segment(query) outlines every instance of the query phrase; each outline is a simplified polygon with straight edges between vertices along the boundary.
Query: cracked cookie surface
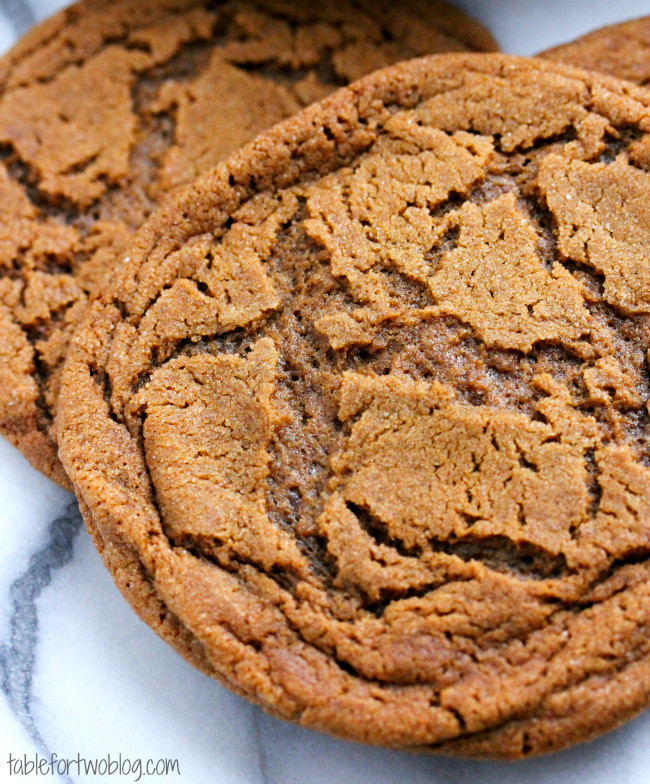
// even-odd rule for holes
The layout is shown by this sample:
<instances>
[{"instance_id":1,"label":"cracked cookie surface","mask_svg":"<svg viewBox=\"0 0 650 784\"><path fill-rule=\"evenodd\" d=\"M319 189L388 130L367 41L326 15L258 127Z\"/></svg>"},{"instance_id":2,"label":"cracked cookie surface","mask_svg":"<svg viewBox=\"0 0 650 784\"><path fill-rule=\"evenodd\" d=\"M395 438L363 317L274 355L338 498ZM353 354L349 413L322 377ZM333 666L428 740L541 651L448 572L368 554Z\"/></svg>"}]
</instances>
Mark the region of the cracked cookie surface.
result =
<instances>
[{"instance_id":1,"label":"cracked cookie surface","mask_svg":"<svg viewBox=\"0 0 650 784\"><path fill-rule=\"evenodd\" d=\"M541 52L538 56L577 67L594 70L644 86L650 82L650 15L601 28L586 34L574 40Z\"/></svg>"},{"instance_id":2,"label":"cracked cookie surface","mask_svg":"<svg viewBox=\"0 0 650 784\"><path fill-rule=\"evenodd\" d=\"M649 211L650 178L645 153L650 126L649 94L610 78L538 61L495 55L448 55L417 60L371 75L276 127L176 196L141 228L111 285L93 305L71 345L57 422L61 454L96 542L123 592L138 612L188 659L276 715L362 742L477 756L514 757L554 750L601 733L641 710L650 701L650 485L648 352L650 348Z\"/></svg>"},{"instance_id":3,"label":"cracked cookie surface","mask_svg":"<svg viewBox=\"0 0 650 784\"><path fill-rule=\"evenodd\" d=\"M292 0L229 0L220 3L195 0L87 0L65 10L33 30L0 62L0 430L43 472L64 486L69 484L58 459L52 423L68 341L94 292L128 243L131 233L169 192L192 179L268 127L360 75L400 59L438 51L496 49L493 39L479 24L443 3L412 0L395 9L389 2L371 3L361 0L301 4Z\"/></svg>"}]
</instances>

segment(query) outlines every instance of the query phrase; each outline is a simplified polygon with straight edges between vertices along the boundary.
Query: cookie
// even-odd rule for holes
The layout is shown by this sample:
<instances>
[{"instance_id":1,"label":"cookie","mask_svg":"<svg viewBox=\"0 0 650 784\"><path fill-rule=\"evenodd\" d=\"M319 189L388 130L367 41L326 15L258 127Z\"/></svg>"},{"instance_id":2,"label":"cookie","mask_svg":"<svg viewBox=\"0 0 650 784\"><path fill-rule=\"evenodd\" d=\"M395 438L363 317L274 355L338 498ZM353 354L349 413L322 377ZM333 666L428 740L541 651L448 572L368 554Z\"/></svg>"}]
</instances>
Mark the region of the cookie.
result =
<instances>
[{"instance_id":1,"label":"cookie","mask_svg":"<svg viewBox=\"0 0 650 784\"><path fill-rule=\"evenodd\" d=\"M360 742L481 757L516 757L552 751L609 730L647 705L650 698L650 468L647 359L650 346L649 93L607 77L533 59L457 54L414 60L371 75L270 130L174 198L142 227L107 289L91 307L69 350L57 419L60 454L103 555L128 601L185 657L274 715Z\"/></svg>"},{"instance_id":2,"label":"cookie","mask_svg":"<svg viewBox=\"0 0 650 784\"><path fill-rule=\"evenodd\" d=\"M67 9L29 33L0 63L0 429L38 469L66 487L68 482L59 462L52 427L62 367L70 335L100 282L127 244L132 232L168 192L194 177L264 129L352 79L399 59L434 51L496 48L492 37L474 21L443 3L411 0L397 8L387 0L302 3L291 0L236 0L218 3L195 0L88 0Z\"/></svg>"},{"instance_id":3,"label":"cookie","mask_svg":"<svg viewBox=\"0 0 650 784\"><path fill-rule=\"evenodd\" d=\"M601 72L645 86L650 80L650 16L604 27L589 33L575 40L542 52L539 56L578 67L594 70Z\"/></svg>"}]
</instances>

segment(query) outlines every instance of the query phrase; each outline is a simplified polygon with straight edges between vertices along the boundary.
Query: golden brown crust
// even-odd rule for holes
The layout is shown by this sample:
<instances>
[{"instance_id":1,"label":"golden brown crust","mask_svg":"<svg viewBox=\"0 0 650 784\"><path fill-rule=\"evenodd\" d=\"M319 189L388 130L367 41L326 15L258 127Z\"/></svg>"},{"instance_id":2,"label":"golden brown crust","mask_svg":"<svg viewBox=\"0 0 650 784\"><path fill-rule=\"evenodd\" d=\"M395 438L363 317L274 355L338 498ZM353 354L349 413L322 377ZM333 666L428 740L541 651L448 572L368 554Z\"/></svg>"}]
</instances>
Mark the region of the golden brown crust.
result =
<instances>
[{"instance_id":1,"label":"golden brown crust","mask_svg":"<svg viewBox=\"0 0 650 784\"><path fill-rule=\"evenodd\" d=\"M142 227L110 288L93 306L71 345L57 425L62 459L103 540L130 548L163 604L198 641L219 676L276 715L345 737L396 747L428 747L475 756L514 757L554 750L602 732L639 711L648 701L650 471L646 453L650 288L644 276L650 249L645 144L650 125L648 93L611 79L544 62L499 56L447 55L403 64L365 78L273 129L179 194Z\"/></svg>"},{"instance_id":2,"label":"golden brown crust","mask_svg":"<svg viewBox=\"0 0 650 784\"><path fill-rule=\"evenodd\" d=\"M410 0L397 10L392 3L355 0L303 4L289 0L230 0L214 3L191 0L83 0L35 28L0 60L0 201L2 205L0 239L0 431L26 455L31 463L62 485L70 487L57 457L52 421L67 343L90 298L127 244L131 233L169 191L188 181L264 129L368 70L408 57L433 51L496 48L493 40L480 26L443 4Z\"/></svg>"},{"instance_id":3,"label":"golden brown crust","mask_svg":"<svg viewBox=\"0 0 650 784\"><path fill-rule=\"evenodd\" d=\"M650 15L598 29L574 40L541 52L538 56L577 67L598 71L645 86L650 80Z\"/></svg>"}]
</instances>

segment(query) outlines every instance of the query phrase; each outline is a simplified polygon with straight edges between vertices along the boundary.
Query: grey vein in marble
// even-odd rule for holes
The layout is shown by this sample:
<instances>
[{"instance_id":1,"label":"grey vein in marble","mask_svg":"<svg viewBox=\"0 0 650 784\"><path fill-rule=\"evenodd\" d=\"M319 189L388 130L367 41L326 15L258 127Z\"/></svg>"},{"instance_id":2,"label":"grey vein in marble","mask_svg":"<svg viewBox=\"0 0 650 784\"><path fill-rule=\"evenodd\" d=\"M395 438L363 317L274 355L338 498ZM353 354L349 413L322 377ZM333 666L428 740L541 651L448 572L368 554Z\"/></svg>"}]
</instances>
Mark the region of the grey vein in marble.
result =
<instances>
[{"instance_id":1,"label":"grey vein in marble","mask_svg":"<svg viewBox=\"0 0 650 784\"><path fill-rule=\"evenodd\" d=\"M251 717L253 732L253 738L256 751L260 777L263 784L270 784L268 757L264 742L261 720L262 716L261 711L256 705L251 705Z\"/></svg>"},{"instance_id":2,"label":"grey vein in marble","mask_svg":"<svg viewBox=\"0 0 650 784\"><path fill-rule=\"evenodd\" d=\"M0 672L2 676L2 689L7 698L12 711L27 731L41 753L48 757L50 753L34 721L31 710L32 690L32 677L38 639L38 621L37 600L42 591L51 583L53 573L68 563L73 557L74 541L83 524L76 502L71 502L66 510L66 514L54 520L50 525L48 541L45 546L31 557L26 571L15 580L10 589L11 609L9 641L0 645ZM62 777L63 781L71 781L68 777Z\"/></svg>"},{"instance_id":3,"label":"grey vein in marble","mask_svg":"<svg viewBox=\"0 0 650 784\"><path fill-rule=\"evenodd\" d=\"M28 3L24 0L0 0L0 7L12 25L17 35L20 36L29 30L35 24L36 19Z\"/></svg>"}]
</instances>

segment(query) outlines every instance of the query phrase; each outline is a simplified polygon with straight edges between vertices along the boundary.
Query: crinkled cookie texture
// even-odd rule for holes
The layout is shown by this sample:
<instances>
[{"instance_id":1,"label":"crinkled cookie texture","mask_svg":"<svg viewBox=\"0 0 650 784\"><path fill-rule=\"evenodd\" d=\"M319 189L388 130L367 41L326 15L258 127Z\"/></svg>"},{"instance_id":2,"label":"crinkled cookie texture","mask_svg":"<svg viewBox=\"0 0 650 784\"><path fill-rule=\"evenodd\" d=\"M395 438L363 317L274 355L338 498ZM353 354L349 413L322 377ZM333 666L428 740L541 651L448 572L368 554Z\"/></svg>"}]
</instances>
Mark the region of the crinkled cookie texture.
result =
<instances>
[{"instance_id":1,"label":"crinkled cookie texture","mask_svg":"<svg viewBox=\"0 0 650 784\"><path fill-rule=\"evenodd\" d=\"M144 225L107 290L92 305L68 352L57 422L61 454L96 542L122 591L140 615L192 662L276 715L356 741L474 756L515 757L546 752L595 736L637 713L650 702L650 486L648 351L650 347L650 94L607 77L539 61L495 55L445 55L403 63L361 80L277 126L179 194Z\"/></svg>"},{"instance_id":2,"label":"crinkled cookie texture","mask_svg":"<svg viewBox=\"0 0 650 784\"><path fill-rule=\"evenodd\" d=\"M589 33L575 40L542 52L539 56L578 67L601 72L642 85L647 85L650 80L650 15L622 23L604 27Z\"/></svg>"},{"instance_id":3,"label":"crinkled cookie texture","mask_svg":"<svg viewBox=\"0 0 650 784\"><path fill-rule=\"evenodd\" d=\"M440 2L410 0L397 6L388 0L345 0L302 3L295 0L110 0L87 0L69 8L35 29L0 61L0 430L42 471L64 486L68 481L59 462L52 426L62 366L70 336L102 278L128 243L131 233L169 191L190 180L268 127L358 76L400 59L437 51L496 48L493 39L478 23Z\"/></svg>"}]
</instances>

